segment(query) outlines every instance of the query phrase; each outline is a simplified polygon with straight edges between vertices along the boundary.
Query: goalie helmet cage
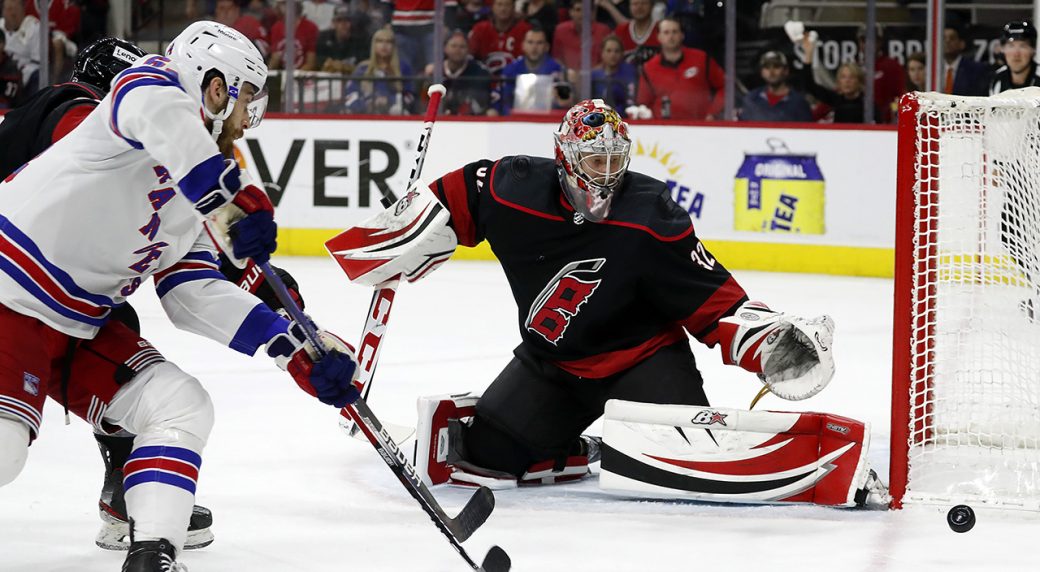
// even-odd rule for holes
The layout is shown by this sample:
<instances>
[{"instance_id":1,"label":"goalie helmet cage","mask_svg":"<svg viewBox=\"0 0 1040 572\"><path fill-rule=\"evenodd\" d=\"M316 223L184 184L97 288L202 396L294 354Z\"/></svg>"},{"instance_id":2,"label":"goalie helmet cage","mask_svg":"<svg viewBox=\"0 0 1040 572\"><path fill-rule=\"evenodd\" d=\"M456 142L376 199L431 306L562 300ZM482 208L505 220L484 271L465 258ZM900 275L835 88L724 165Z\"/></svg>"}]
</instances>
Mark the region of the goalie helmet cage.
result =
<instances>
[{"instance_id":1,"label":"goalie helmet cage","mask_svg":"<svg viewBox=\"0 0 1040 572\"><path fill-rule=\"evenodd\" d=\"M987 98L915 93L904 95L899 107L890 487L893 509L907 503L990 506L1014 509L1040 510L1040 268L1040 88Z\"/></svg>"}]
</instances>

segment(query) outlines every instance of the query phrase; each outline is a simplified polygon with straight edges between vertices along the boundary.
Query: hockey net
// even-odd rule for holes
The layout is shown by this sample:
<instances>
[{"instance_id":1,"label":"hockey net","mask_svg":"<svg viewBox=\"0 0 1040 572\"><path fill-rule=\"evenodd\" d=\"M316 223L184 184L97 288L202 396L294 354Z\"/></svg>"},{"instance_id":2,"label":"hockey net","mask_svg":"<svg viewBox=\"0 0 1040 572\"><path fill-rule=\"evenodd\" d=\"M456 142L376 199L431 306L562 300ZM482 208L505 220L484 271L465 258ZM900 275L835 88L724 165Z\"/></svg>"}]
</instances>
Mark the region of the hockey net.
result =
<instances>
[{"instance_id":1,"label":"hockey net","mask_svg":"<svg viewBox=\"0 0 1040 572\"><path fill-rule=\"evenodd\" d=\"M906 95L900 103L893 373L891 485L893 503L970 504L1040 511L1040 257L1040 89L1033 88L986 99L916 93Z\"/></svg>"}]
</instances>

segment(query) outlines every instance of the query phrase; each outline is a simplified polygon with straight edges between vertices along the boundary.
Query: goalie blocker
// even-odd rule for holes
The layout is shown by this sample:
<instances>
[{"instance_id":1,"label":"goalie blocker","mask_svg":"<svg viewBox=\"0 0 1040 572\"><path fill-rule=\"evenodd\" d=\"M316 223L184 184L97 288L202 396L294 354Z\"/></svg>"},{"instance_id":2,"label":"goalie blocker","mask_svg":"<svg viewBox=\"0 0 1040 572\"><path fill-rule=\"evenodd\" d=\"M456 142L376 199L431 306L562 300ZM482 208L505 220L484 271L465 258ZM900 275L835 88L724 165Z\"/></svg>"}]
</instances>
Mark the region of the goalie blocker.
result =
<instances>
[{"instance_id":1,"label":"goalie blocker","mask_svg":"<svg viewBox=\"0 0 1040 572\"><path fill-rule=\"evenodd\" d=\"M887 492L865 459L869 443L869 424L827 413L762 412L698 406L667 406L612 400L607 403L604 423L600 488L614 494L733 503L809 503L834 506L850 506L887 503Z\"/></svg>"}]
</instances>

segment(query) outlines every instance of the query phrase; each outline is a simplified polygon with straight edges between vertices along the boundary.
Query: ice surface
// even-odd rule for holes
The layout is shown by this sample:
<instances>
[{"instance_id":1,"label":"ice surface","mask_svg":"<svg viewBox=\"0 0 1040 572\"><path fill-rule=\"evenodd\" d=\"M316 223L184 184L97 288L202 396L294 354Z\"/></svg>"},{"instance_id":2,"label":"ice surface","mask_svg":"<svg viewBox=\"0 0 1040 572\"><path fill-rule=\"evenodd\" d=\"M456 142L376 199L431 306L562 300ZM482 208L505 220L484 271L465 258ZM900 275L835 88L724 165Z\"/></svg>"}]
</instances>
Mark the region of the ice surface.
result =
<instances>
[{"instance_id":1,"label":"ice surface","mask_svg":"<svg viewBox=\"0 0 1040 572\"><path fill-rule=\"evenodd\" d=\"M453 571L467 568L367 444L342 436L335 411L308 397L265 357L247 358L194 335L172 329L151 291L133 297L147 337L170 359L201 379L215 400L218 421L205 455L197 500L215 511L215 544L181 557L193 572L260 571ZM518 571L799 570L867 571L1036 570L1035 541L1040 524L1024 514L981 513L974 531L956 535L945 525L945 509L917 509L894 512L827 509L816 507L749 507L620 499L600 493L592 479L579 484L496 493L498 507L485 526L464 545L478 562L492 543L504 547ZM493 263L453 262L421 283L401 286L395 306L370 405L385 420L413 424L415 396L484 388L498 372L519 340L516 312L502 271ZM28 465L16 482L0 490L0 571L116 571L124 555L100 550L92 542L99 522L95 506L103 468L88 426L78 418L65 428L61 408L51 401L45 410L42 437L32 446ZM736 272L748 293L778 309L807 316L827 312L835 318L837 375L830 387L807 402L787 403L768 395L757 408L827 411L872 422L871 461L882 475L887 475L891 346L891 280ZM312 315L323 326L353 341L360 331L371 292L349 285L329 259L288 258L276 261L297 276ZM721 364L717 350L694 347L713 404L745 408L760 386L754 376ZM469 492L443 488L434 491L451 514L461 508Z\"/></svg>"}]
</instances>

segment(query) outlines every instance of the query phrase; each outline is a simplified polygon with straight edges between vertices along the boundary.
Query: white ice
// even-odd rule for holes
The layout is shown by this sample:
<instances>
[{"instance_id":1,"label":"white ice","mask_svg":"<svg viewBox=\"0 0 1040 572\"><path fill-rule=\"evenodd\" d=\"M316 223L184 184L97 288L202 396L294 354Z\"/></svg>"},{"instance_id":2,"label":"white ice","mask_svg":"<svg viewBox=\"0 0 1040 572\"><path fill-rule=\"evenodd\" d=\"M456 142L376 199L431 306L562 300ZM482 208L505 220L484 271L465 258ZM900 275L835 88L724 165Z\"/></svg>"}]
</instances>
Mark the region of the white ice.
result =
<instances>
[{"instance_id":1,"label":"white ice","mask_svg":"<svg viewBox=\"0 0 1040 572\"><path fill-rule=\"evenodd\" d=\"M336 412L307 396L263 355L251 359L170 326L151 291L133 297L146 335L170 359L201 379L215 400L218 422L205 453L197 501L215 511L215 544L181 557L193 572L258 571L457 571L468 569L369 446L340 433ZM975 529L958 535L945 524L945 509L868 511L799 506L733 506L624 500L600 494L594 478L579 484L498 492L495 514L464 546L478 561L493 543L510 553L515 571L814 570L868 571L1037 570L1038 521L1020 514L981 513ZM413 424L415 396L483 389L508 360L518 339L516 310L503 274L495 263L453 262L421 283L403 286L398 295L370 404L383 420ZM41 438L31 448L28 465L16 482L0 490L0 571L117 571L124 555L94 547L102 465L88 426L77 418L64 427L61 408L51 401L46 408ZM807 316L830 312L836 322L837 377L827 390L807 402L787 403L768 395L758 408L828 411L872 423L871 462L887 480L891 349L891 280L735 272L749 293L779 309ZM311 314L324 327L353 340L359 334L371 292L349 285L330 259L289 258L276 261L298 277ZM754 376L721 364L718 352L698 345L694 350L713 404L745 408L760 386ZM451 514L461 508L469 492L443 488L434 491Z\"/></svg>"}]
</instances>

